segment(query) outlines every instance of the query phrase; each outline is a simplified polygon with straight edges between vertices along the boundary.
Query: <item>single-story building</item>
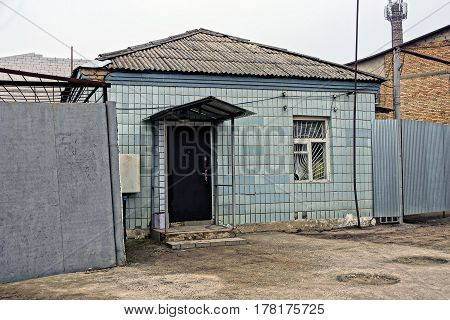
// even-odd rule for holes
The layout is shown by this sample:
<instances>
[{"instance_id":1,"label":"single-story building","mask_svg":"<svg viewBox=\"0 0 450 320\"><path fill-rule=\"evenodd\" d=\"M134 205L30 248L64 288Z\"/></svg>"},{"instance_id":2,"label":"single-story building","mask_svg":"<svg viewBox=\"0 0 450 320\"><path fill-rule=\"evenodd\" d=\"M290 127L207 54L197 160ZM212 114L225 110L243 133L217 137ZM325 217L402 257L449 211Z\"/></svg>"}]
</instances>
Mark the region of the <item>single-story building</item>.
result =
<instances>
[{"instance_id":1,"label":"single-story building","mask_svg":"<svg viewBox=\"0 0 450 320\"><path fill-rule=\"evenodd\" d=\"M203 29L197 29L159 40L100 55L96 62L76 69L78 77L104 80L112 85L108 93L109 99L117 102L119 146L123 161L130 161L130 167L139 168L122 179L122 191L126 196L127 229L148 228L154 215L171 222L206 221L219 225L232 225L306 219L339 219L355 212L352 166L352 134L354 73L351 68L294 52ZM359 71L357 90L357 176L360 210L363 217L371 217L373 209L371 123L375 118L375 100L380 84L385 79ZM123 182L128 179L133 180L133 174L139 181Z\"/></svg>"}]
</instances>

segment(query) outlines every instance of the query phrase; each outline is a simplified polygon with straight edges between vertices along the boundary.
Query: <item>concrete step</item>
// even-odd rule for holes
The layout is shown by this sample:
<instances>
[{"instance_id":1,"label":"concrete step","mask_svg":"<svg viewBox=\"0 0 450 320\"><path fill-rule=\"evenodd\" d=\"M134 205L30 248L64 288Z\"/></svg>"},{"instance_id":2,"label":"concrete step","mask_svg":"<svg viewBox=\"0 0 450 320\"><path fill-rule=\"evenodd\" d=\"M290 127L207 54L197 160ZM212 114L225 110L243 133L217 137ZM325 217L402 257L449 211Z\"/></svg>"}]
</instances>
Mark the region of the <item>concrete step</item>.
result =
<instances>
[{"instance_id":1,"label":"concrete step","mask_svg":"<svg viewBox=\"0 0 450 320\"><path fill-rule=\"evenodd\" d=\"M171 241L165 242L167 246L174 250L182 250L186 249L199 248L219 246L229 246L245 244L248 243L246 239L235 237L231 238L213 239L204 240L200 240L178 241Z\"/></svg>"},{"instance_id":2,"label":"concrete step","mask_svg":"<svg viewBox=\"0 0 450 320\"><path fill-rule=\"evenodd\" d=\"M151 238L159 242L177 242L181 241L202 240L219 239L228 238L232 238L236 236L236 232L231 228L220 228L215 226L211 228L199 227L170 228L166 233L164 230L156 229L152 230Z\"/></svg>"}]
</instances>

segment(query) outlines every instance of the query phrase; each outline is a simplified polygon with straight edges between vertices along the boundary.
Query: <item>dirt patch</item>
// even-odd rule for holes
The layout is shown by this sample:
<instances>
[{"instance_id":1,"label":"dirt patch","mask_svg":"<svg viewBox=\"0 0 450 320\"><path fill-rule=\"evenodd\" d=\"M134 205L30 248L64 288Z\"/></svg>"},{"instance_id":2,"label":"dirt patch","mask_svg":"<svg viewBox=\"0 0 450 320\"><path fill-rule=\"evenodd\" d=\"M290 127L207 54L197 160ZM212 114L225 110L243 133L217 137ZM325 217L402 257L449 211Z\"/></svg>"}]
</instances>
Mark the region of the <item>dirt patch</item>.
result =
<instances>
[{"instance_id":1,"label":"dirt patch","mask_svg":"<svg viewBox=\"0 0 450 320\"><path fill-rule=\"evenodd\" d=\"M365 285L391 285L399 283L400 279L394 276L390 275L381 274L359 273L349 273L351 274L340 275L336 276L338 281L352 284Z\"/></svg>"},{"instance_id":2,"label":"dirt patch","mask_svg":"<svg viewBox=\"0 0 450 320\"><path fill-rule=\"evenodd\" d=\"M298 233L298 235L322 239L345 240L361 242L362 241L379 244L393 244L425 248L443 251L449 253L450 251L450 218L446 218L410 224L379 225L375 227L366 227L362 229L356 228L348 228L337 230L318 232L311 231Z\"/></svg>"},{"instance_id":3,"label":"dirt patch","mask_svg":"<svg viewBox=\"0 0 450 320\"><path fill-rule=\"evenodd\" d=\"M126 245L128 262L126 266L108 269L59 275L0 285L0 299L224 299L295 299L299 300L322 299L450 299L450 263L430 263L426 265L392 263L400 257L435 257L450 260L450 219L438 222L410 225L382 226L360 229L350 229L306 234L302 233L268 232L239 235L249 241L247 245L201 248L182 251L175 251L146 239L127 241ZM367 275L391 275L402 280L394 285L387 285L391 280ZM367 278L351 277L347 275L364 273ZM348 282L335 281L339 275L345 278ZM384 285L369 285L379 280Z\"/></svg>"},{"instance_id":4,"label":"dirt patch","mask_svg":"<svg viewBox=\"0 0 450 320\"><path fill-rule=\"evenodd\" d=\"M212 296L224 286L220 277L213 275L186 273L182 273L150 276L148 275L139 275L139 271L137 269L136 276L130 279L128 278L117 278L117 285L129 292L135 292L136 297L144 298L147 291L154 291L154 294L158 296L163 296L168 292L174 293L178 292L177 297L193 297L200 299Z\"/></svg>"},{"instance_id":5,"label":"dirt patch","mask_svg":"<svg viewBox=\"0 0 450 320\"><path fill-rule=\"evenodd\" d=\"M427 256L406 256L404 257L400 257L392 260L392 262L396 263L405 264L424 265L435 264L447 264L448 260L443 258L439 258Z\"/></svg>"}]
</instances>

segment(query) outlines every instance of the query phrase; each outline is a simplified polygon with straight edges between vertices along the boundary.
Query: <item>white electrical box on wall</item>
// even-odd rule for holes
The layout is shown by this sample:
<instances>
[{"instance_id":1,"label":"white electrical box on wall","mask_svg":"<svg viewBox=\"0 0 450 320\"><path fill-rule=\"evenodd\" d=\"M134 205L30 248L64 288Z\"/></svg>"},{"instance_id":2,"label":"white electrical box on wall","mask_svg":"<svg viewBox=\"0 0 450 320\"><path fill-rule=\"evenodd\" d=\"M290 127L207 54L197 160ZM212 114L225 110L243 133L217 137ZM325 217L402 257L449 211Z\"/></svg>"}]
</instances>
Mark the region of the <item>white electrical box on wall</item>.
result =
<instances>
[{"instance_id":1,"label":"white electrical box on wall","mask_svg":"<svg viewBox=\"0 0 450 320\"><path fill-rule=\"evenodd\" d=\"M140 154L119 154L119 167L120 173L121 193L136 193L140 192Z\"/></svg>"}]
</instances>

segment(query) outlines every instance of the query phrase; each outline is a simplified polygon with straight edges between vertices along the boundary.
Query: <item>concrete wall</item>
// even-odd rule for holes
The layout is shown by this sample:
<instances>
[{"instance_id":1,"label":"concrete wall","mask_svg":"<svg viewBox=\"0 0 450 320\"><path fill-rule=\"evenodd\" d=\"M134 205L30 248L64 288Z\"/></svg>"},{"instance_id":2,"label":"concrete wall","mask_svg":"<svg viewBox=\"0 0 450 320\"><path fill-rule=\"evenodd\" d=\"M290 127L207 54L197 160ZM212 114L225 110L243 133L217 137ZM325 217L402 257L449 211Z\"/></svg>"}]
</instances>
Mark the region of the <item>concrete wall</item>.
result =
<instances>
[{"instance_id":1,"label":"concrete wall","mask_svg":"<svg viewBox=\"0 0 450 320\"><path fill-rule=\"evenodd\" d=\"M114 104L58 104L36 103L0 103L0 283L60 273L113 266L124 262L123 232L120 205L120 190L118 170L117 128Z\"/></svg>"},{"instance_id":2,"label":"concrete wall","mask_svg":"<svg viewBox=\"0 0 450 320\"><path fill-rule=\"evenodd\" d=\"M31 53L17 55L4 57L0 57L0 67L10 69L33 72L66 77L70 77L72 73L70 58L61 58L45 57L41 54ZM77 59L73 59L73 66L74 69L87 62L89 60ZM1 74L0 78L7 80L10 80L6 74Z\"/></svg>"},{"instance_id":3,"label":"concrete wall","mask_svg":"<svg viewBox=\"0 0 450 320\"><path fill-rule=\"evenodd\" d=\"M257 114L236 121L236 224L243 224L295 220L306 215L307 219L338 219L354 213L352 181L352 122L353 96L345 94L353 89L352 83L333 81L313 81L289 79L274 79L176 75L124 74L116 73L106 79L112 83L110 98L117 102L120 153L141 154L141 192L128 196L127 209L127 228L146 228L150 222L151 212L164 212L166 207L163 126L157 127L156 152L152 168L151 127L141 120L148 116L169 107L186 103L208 96L213 96L248 109ZM330 177L327 182L312 182L306 183L294 181L293 146L293 116L322 117L328 120L329 128ZM366 83L358 97L357 151L358 155L358 186L361 212L364 217L372 216L372 151L371 138L372 122L375 116L375 95L379 86ZM229 185L231 180L230 159L230 127L228 122L218 127L216 182L220 185ZM217 205L215 209L219 223L232 223L230 187L218 187L216 195ZM151 199L151 184L153 180L155 198ZM283 91L288 97L281 98Z\"/></svg>"},{"instance_id":4,"label":"concrete wall","mask_svg":"<svg viewBox=\"0 0 450 320\"><path fill-rule=\"evenodd\" d=\"M378 76L384 77L386 76L385 69L385 63L386 63L384 54L371 59L358 63L358 70L364 71L367 72L374 74ZM351 65L352 68L355 65Z\"/></svg>"}]
</instances>

